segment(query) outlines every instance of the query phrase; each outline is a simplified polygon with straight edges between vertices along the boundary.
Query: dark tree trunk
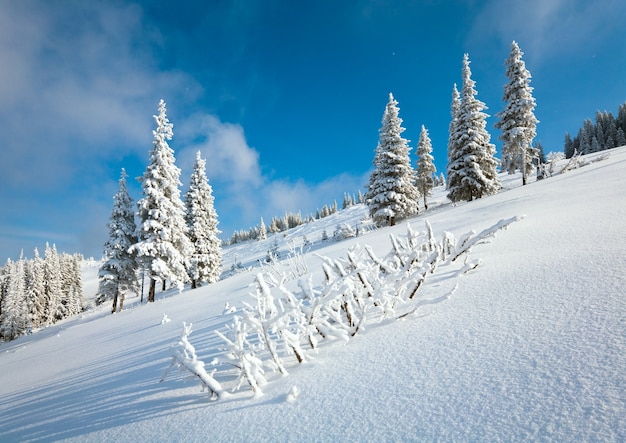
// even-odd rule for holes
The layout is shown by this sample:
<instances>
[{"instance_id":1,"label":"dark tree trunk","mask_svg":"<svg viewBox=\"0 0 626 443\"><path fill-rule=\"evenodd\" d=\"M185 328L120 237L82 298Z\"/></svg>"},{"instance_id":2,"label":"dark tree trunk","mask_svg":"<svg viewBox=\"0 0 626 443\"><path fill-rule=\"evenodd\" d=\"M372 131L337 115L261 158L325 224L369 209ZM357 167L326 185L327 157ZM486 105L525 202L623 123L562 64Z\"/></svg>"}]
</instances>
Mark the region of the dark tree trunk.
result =
<instances>
[{"instance_id":1,"label":"dark tree trunk","mask_svg":"<svg viewBox=\"0 0 626 443\"><path fill-rule=\"evenodd\" d=\"M119 290L116 288L113 299L112 309L111 313L116 313L117 309L117 305Z\"/></svg>"},{"instance_id":2,"label":"dark tree trunk","mask_svg":"<svg viewBox=\"0 0 626 443\"><path fill-rule=\"evenodd\" d=\"M155 300L155 296L156 280L153 278L151 278L150 283L150 285L148 297L148 302L154 302Z\"/></svg>"}]
</instances>

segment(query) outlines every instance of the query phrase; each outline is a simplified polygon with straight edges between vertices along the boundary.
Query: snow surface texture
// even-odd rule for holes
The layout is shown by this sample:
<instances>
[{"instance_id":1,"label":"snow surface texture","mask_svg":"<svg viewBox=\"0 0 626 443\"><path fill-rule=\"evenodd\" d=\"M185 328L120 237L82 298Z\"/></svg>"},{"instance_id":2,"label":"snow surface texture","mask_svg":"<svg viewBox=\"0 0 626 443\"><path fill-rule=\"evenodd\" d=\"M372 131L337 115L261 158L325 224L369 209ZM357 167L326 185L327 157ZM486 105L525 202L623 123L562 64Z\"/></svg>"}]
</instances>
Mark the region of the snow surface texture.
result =
<instances>
[{"instance_id":1,"label":"snow surface texture","mask_svg":"<svg viewBox=\"0 0 626 443\"><path fill-rule=\"evenodd\" d=\"M275 240L237 245L224 250L225 270L237 261L240 272L215 284L183 293L157 294L157 302L139 307L135 298L127 298L124 311L110 316L108 305L0 346L0 441L344 441L626 441L626 433L626 227L626 147L610 151L610 158L560 175L479 200L452 206L436 193L431 200L431 210L409 221L414 229L423 229L425 219L430 222L438 239L445 230L459 236L472 228L478 232L505 218L526 215L487 245L475 246L471 257L483 259L480 267L461 277L451 298L421 307L414 317L370 327L344 345L327 346L304 365L290 365L288 377L273 376L258 398L246 389L212 403L196 382L185 383L186 374L172 373L159 384L172 359L171 346L179 342L182 322L194 323L189 340L208 370L222 343L213 331L232 321L233 309L248 297L259 264ZM356 243L370 245L379 255L389 251L389 233L405 234L406 222L341 242L319 243L322 230L332 233L339 222L355 226L367 211L360 205L278 237L282 253L303 234L312 242L311 252L331 257L344 256L347 248ZM428 279L422 291L432 300L450 291L448 281ZM84 293L95 292L97 264L85 265ZM305 255L309 271L320 274L319 258L311 253ZM501 177L505 188L522 181L518 175Z\"/></svg>"}]
</instances>

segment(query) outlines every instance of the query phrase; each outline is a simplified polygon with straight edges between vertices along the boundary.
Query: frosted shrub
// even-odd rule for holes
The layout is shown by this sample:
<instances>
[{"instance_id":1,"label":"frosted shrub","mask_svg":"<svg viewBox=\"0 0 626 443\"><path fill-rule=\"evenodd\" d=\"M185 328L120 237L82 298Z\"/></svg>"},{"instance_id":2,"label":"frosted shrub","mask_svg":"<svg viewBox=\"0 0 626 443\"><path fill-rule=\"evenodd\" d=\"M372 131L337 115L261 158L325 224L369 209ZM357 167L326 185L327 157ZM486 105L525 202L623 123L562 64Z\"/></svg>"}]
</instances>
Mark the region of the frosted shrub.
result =
<instances>
[{"instance_id":1,"label":"frosted shrub","mask_svg":"<svg viewBox=\"0 0 626 443\"><path fill-rule=\"evenodd\" d=\"M210 394L211 400L217 400L227 395L224 391L220 383L213 378L214 371L210 374L206 372L204 362L197 359L195 349L187 339L192 330L192 324L187 325L183 321L183 332L179 342L170 349L173 357L170 367L166 372L160 381L163 382L167 374L174 366L187 371L199 379L201 384Z\"/></svg>"},{"instance_id":2,"label":"frosted shrub","mask_svg":"<svg viewBox=\"0 0 626 443\"><path fill-rule=\"evenodd\" d=\"M440 266L454 266L452 275L457 277L473 270L480 264L480 260L470 261L467 257L473 247L490 241L497 231L505 228L522 217L514 217L499 222L477 234L473 230L457 239L450 233L444 233L440 241L436 241L431 225L426 221L426 232L416 232L408 223L406 236L390 235L391 251L382 258L376 255L371 247L356 245L346 252L346 256L338 259L321 257L324 282L315 287L311 276L298 282L296 291L286 285L287 279L267 270L256 275L253 303L243 302L242 316L235 316L225 332L216 331L225 344L223 361L237 370L238 376L233 390L238 390L245 382L256 395L261 395L261 388L267 381L265 368L286 376L289 364L304 363L317 353L324 342L339 341L346 343L367 326L386 319L400 319L412 314L421 306L439 303L449 298L456 289L433 298L423 297L420 292L428 276L436 273ZM206 374L203 363L197 361L193 349L187 340L186 330L174 354L175 362L199 377L215 399L224 394L223 390L212 374ZM466 259L462 266L456 263L464 255Z\"/></svg>"},{"instance_id":3,"label":"frosted shrub","mask_svg":"<svg viewBox=\"0 0 626 443\"><path fill-rule=\"evenodd\" d=\"M333 234L334 241L340 241L349 238L355 237L356 233L354 229L347 224L346 223L337 226Z\"/></svg>"},{"instance_id":4,"label":"frosted shrub","mask_svg":"<svg viewBox=\"0 0 626 443\"><path fill-rule=\"evenodd\" d=\"M257 351L248 339L250 326L246 323L241 321L240 316L234 316L233 322L227 326L230 337L219 331L215 333L227 344L225 358L226 362L234 367L238 370L237 385L232 389L235 391L240 389L241 385L245 382L251 388L255 395L262 395L261 387L267 383L263 366L263 361L256 356Z\"/></svg>"}]
</instances>

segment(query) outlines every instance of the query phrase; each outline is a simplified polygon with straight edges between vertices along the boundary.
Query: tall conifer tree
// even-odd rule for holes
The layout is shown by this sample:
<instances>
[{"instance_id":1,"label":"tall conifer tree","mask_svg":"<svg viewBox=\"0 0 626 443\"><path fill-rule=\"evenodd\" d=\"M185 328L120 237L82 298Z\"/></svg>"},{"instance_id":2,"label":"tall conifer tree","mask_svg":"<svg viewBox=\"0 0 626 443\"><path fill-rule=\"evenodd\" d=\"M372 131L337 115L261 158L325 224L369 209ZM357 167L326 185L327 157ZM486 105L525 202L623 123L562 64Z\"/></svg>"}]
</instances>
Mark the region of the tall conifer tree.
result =
<instances>
[{"instance_id":1,"label":"tall conifer tree","mask_svg":"<svg viewBox=\"0 0 626 443\"><path fill-rule=\"evenodd\" d=\"M450 136L454 139L455 145L452 158L448 166L449 176L448 198L454 202L464 200L468 201L495 193L501 188L497 172L497 162L495 158L495 146L490 143L490 136L486 129L486 119L488 115L482 111L487 108L484 103L475 98L478 92L474 89L475 83L471 78L469 55L464 54L462 74L463 82L460 106L454 126L455 133Z\"/></svg>"},{"instance_id":2,"label":"tall conifer tree","mask_svg":"<svg viewBox=\"0 0 626 443\"><path fill-rule=\"evenodd\" d=\"M32 327L38 327L43 326L45 319L45 299L44 264L43 260L40 256L37 248L34 249L34 257L28 267L28 278L29 284L27 290L27 297Z\"/></svg>"},{"instance_id":3,"label":"tall conifer tree","mask_svg":"<svg viewBox=\"0 0 626 443\"><path fill-rule=\"evenodd\" d=\"M27 329L30 326L25 293L25 279L24 268L25 260L22 258L16 262L8 262L5 268L6 289L2 302L0 317L0 336L5 340L11 340L23 334Z\"/></svg>"},{"instance_id":4,"label":"tall conifer tree","mask_svg":"<svg viewBox=\"0 0 626 443\"><path fill-rule=\"evenodd\" d=\"M534 114L536 103L532 93L533 89L530 85L531 75L522 59L523 54L517 43L513 40L509 57L505 60L506 74L509 81L504 88L503 100L506 104L505 109L496 115L501 119L494 125L503 132L498 139L503 140L502 157L502 169L512 173L519 170L523 173L523 184L526 184L527 178L533 168L533 160L538 155L532 145L533 140L536 135L536 125L538 121Z\"/></svg>"},{"instance_id":5,"label":"tall conifer tree","mask_svg":"<svg viewBox=\"0 0 626 443\"><path fill-rule=\"evenodd\" d=\"M457 139L458 133L457 129L461 104L460 95L458 91L456 82L453 87L450 114L451 112L451 120L449 126L448 149L448 155L447 172L448 178L446 186L448 190L451 187L455 188L460 185L462 177L462 170L457 170L452 167L453 165L457 166L457 160L456 156L459 151L458 147L459 143Z\"/></svg>"},{"instance_id":6,"label":"tall conifer tree","mask_svg":"<svg viewBox=\"0 0 626 443\"><path fill-rule=\"evenodd\" d=\"M418 162L417 165L417 187L423 198L425 210L428 210L427 197L431 195L434 184L433 176L436 174L436 169L434 163L434 158L431 154L433 150L431 140L428 133L428 130L422 125L417 151Z\"/></svg>"},{"instance_id":7,"label":"tall conifer tree","mask_svg":"<svg viewBox=\"0 0 626 443\"><path fill-rule=\"evenodd\" d=\"M68 316L68 310L63 300L62 278L61 271L60 260L54 243L51 247L46 243L44 262L44 275L46 302L45 323L51 324Z\"/></svg>"},{"instance_id":8,"label":"tall conifer tree","mask_svg":"<svg viewBox=\"0 0 626 443\"><path fill-rule=\"evenodd\" d=\"M402 120L399 116L398 103L390 92L388 102L382 120L382 126L379 132L379 140L374 160L374 170L370 177L366 199L370 213L376 224L380 226L385 224L394 225L397 220L409 217L418 213L418 206L419 192L415 185L415 172L410 163L408 141L400 135L406 130L401 126Z\"/></svg>"},{"instance_id":9,"label":"tall conifer tree","mask_svg":"<svg viewBox=\"0 0 626 443\"><path fill-rule=\"evenodd\" d=\"M212 194L212 188L209 183L206 174L206 161L201 158L201 154L198 150L189 188L185 195L186 217L190 240L193 246L193 252L190 259L189 274L193 288L202 283L212 283L218 281L220 276L222 259L221 250L221 242L218 237L219 233L217 212L214 207L214 198Z\"/></svg>"},{"instance_id":10,"label":"tall conifer tree","mask_svg":"<svg viewBox=\"0 0 626 443\"><path fill-rule=\"evenodd\" d=\"M138 242L130 250L136 252L150 272L150 288L147 301L154 302L156 281L161 281L164 290L168 281L182 289L182 285L188 280L187 269L188 258L193 249L187 234L184 205L180 197L180 170L175 164L174 152L167 143L173 136L172 126L166 115L166 103L161 99L158 106L158 115L154 116L157 128L154 132L153 149L150 155L150 162L141 180L143 196L138 202L138 215L140 222L137 232Z\"/></svg>"},{"instance_id":11,"label":"tall conifer tree","mask_svg":"<svg viewBox=\"0 0 626 443\"><path fill-rule=\"evenodd\" d=\"M114 202L110 220L107 226L109 230L109 237L104 246L104 254L105 260L100 269L99 274L100 281L99 288L99 294L95 302L99 304L107 300L112 300L112 313L122 311L125 293L135 293L139 292L137 273L138 267L137 256L135 252L131 252L131 247L137 242L136 227L133 205L133 201L128 192L126 184L127 175L125 169L122 169L119 181L119 189L113 198Z\"/></svg>"}]
</instances>

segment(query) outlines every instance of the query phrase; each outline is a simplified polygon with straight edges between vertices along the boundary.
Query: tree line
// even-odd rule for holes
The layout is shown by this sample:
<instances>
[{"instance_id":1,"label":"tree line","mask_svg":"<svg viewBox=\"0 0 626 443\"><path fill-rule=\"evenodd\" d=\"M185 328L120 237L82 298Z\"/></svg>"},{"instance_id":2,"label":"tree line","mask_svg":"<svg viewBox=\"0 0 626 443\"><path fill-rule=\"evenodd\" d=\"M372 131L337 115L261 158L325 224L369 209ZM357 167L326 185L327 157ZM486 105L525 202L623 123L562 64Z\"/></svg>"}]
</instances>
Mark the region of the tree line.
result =
<instances>
[{"instance_id":1,"label":"tree line","mask_svg":"<svg viewBox=\"0 0 626 443\"><path fill-rule=\"evenodd\" d=\"M626 102L619 106L617 118L611 112L603 111L605 112L596 111L595 122L588 118L584 120L583 124L574 138L568 133L565 134L564 147L564 153L567 158L571 158L575 153L582 154L593 153L626 145Z\"/></svg>"},{"instance_id":2,"label":"tree line","mask_svg":"<svg viewBox=\"0 0 626 443\"><path fill-rule=\"evenodd\" d=\"M80 313L83 309L82 282L80 265L81 255L58 254L55 246L46 245L45 256L40 258L38 250L34 249L34 259L27 259L22 256L16 261L9 260L0 270L0 339L7 341L27 333L36 328L42 328L75 314Z\"/></svg>"},{"instance_id":3,"label":"tree line","mask_svg":"<svg viewBox=\"0 0 626 443\"><path fill-rule=\"evenodd\" d=\"M427 198L438 181L433 159L431 141L427 130L423 125L417 147L417 170L413 169L409 155L411 149L402 135L405 129L399 116L398 103L391 93L383 116L378 143L373 161L374 169L370 177L365 197L371 217L378 226L394 225L396 221L418 214L419 202L422 198L424 209L428 209ZM501 187L497 170L499 163L495 156L495 145L490 142L490 135L486 128L486 105L476 98L475 82L471 77L469 55L465 54L463 59L461 92L453 85L448 144L447 181L448 197L452 202L468 201L497 193ZM522 59L523 53L514 40L509 56L505 61L508 82L504 88L503 100L506 104L504 110L497 114L499 119L495 126L501 130L500 138L503 142L501 169L511 173L521 170L524 185L533 168L533 161L539 156L539 150L532 146L538 120L534 117L535 102L530 85L531 76Z\"/></svg>"},{"instance_id":4,"label":"tree line","mask_svg":"<svg viewBox=\"0 0 626 443\"><path fill-rule=\"evenodd\" d=\"M283 232L301 225L330 216L340 210L336 200L332 204L323 206L321 210L317 209L314 215L313 214L303 217L301 212L294 213L286 212L282 217L272 217L269 226L266 226L262 217L260 224L249 229L235 230L230 239L224 242L225 245L231 245L251 240L264 240L266 232L275 233ZM360 190L355 194L344 193L342 205L342 209L358 204L364 203L365 199Z\"/></svg>"}]
</instances>

